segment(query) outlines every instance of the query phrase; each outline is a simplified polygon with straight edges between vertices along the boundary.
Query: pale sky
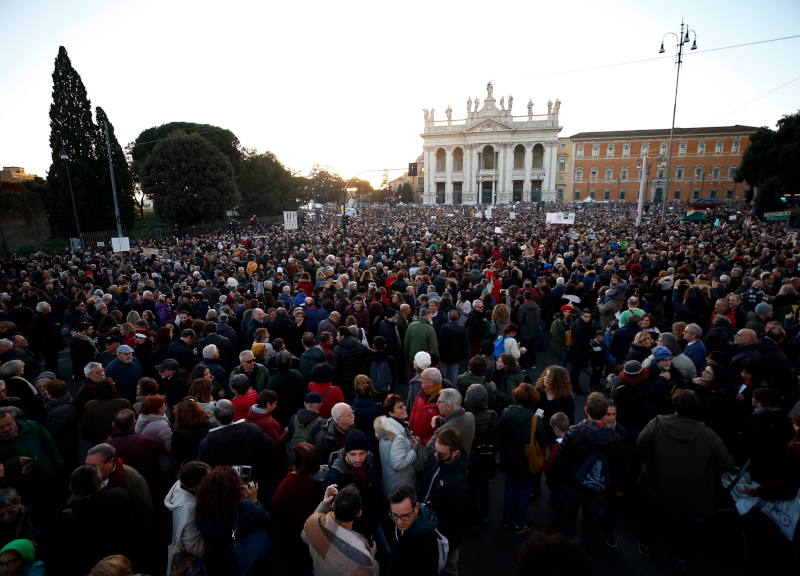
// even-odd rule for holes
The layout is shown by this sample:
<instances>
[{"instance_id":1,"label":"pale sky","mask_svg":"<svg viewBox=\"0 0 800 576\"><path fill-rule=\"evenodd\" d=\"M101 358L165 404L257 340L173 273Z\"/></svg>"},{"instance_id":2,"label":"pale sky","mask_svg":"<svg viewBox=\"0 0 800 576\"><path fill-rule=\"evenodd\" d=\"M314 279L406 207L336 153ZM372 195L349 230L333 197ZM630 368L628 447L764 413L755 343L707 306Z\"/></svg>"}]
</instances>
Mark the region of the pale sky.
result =
<instances>
[{"instance_id":1,"label":"pale sky","mask_svg":"<svg viewBox=\"0 0 800 576\"><path fill-rule=\"evenodd\" d=\"M86 87L93 106L103 106L123 147L146 128L174 121L205 123L231 129L245 147L274 152L288 168L307 174L313 163L328 164L346 180L361 170L404 167L422 152L423 108L435 108L438 120L450 104L454 120L464 118L467 98L486 97L486 81L493 80L495 97L514 95L515 111L523 115L532 96L535 114L545 113L547 100L561 99L561 137L584 131L660 128L670 126L675 79L673 59L553 76L546 74L656 57L664 33L678 30L682 16L697 33L698 51L800 34L800 4L795 0L672 2L575 1L569 2L272 2L74 1L0 0L0 166L19 166L45 177L50 163L49 120L54 62L60 44L65 46ZM773 127L781 115L798 111L800 80L724 117L720 116L800 76L800 38L796 39L687 56L681 74L676 126L687 127L740 124ZM666 40L667 55L675 52L674 36ZM381 173L364 176L377 186Z\"/></svg>"}]
</instances>

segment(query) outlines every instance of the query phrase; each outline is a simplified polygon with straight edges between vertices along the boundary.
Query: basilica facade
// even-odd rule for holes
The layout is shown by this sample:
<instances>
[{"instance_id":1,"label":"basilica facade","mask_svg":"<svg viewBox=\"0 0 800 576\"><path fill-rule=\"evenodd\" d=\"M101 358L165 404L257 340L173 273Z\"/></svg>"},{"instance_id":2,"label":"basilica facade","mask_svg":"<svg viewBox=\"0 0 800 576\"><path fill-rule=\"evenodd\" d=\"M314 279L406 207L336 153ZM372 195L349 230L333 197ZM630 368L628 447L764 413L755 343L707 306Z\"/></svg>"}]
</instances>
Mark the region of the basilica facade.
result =
<instances>
[{"instance_id":1,"label":"basilica facade","mask_svg":"<svg viewBox=\"0 0 800 576\"><path fill-rule=\"evenodd\" d=\"M513 115L513 96L501 96L498 105L491 82L487 86L487 94L482 103L479 98L467 100L466 118L454 120L452 111L448 105L444 120L435 120L435 110L423 110L425 123L423 134L424 177L423 204L480 204L509 203L517 201L554 201L556 197L556 177L559 154L559 101L547 103L547 113L534 115L532 99L527 104L527 114Z\"/></svg>"}]
</instances>

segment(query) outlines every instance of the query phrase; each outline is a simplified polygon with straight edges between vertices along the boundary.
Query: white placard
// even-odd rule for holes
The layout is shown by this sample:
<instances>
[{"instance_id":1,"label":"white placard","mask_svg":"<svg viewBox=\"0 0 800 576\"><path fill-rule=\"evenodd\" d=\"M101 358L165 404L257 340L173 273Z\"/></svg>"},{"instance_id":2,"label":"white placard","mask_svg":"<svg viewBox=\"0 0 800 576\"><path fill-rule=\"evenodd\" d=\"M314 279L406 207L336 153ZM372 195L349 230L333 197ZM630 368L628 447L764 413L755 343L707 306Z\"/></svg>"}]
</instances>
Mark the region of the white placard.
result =
<instances>
[{"instance_id":1,"label":"white placard","mask_svg":"<svg viewBox=\"0 0 800 576\"><path fill-rule=\"evenodd\" d=\"M482 212L476 212L474 215L475 218L482 218L483 214Z\"/></svg>"},{"instance_id":2,"label":"white placard","mask_svg":"<svg viewBox=\"0 0 800 576\"><path fill-rule=\"evenodd\" d=\"M491 205L487 207L485 211L486 217L487 219L491 219L492 215L492 207Z\"/></svg>"},{"instance_id":3,"label":"white placard","mask_svg":"<svg viewBox=\"0 0 800 576\"><path fill-rule=\"evenodd\" d=\"M510 212L509 214L509 218L512 219L516 219L516 213L514 212Z\"/></svg>"},{"instance_id":4,"label":"white placard","mask_svg":"<svg viewBox=\"0 0 800 576\"><path fill-rule=\"evenodd\" d=\"M113 252L129 252L130 248L129 237L119 237L117 238L111 238Z\"/></svg>"},{"instance_id":5,"label":"white placard","mask_svg":"<svg viewBox=\"0 0 800 576\"><path fill-rule=\"evenodd\" d=\"M284 226L285 230L297 230L297 211L283 211L284 219Z\"/></svg>"},{"instance_id":6,"label":"white placard","mask_svg":"<svg viewBox=\"0 0 800 576\"><path fill-rule=\"evenodd\" d=\"M736 220L737 218L737 216L735 215L730 215L729 218L729 220Z\"/></svg>"},{"instance_id":7,"label":"white placard","mask_svg":"<svg viewBox=\"0 0 800 576\"><path fill-rule=\"evenodd\" d=\"M494 230L495 233L503 233L503 231L501 227L495 227Z\"/></svg>"},{"instance_id":8,"label":"white placard","mask_svg":"<svg viewBox=\"0 0 800 576\"><path fill-rule=\"evenodd\" d=\"M546 223L551 224L574 224L575 220L575 213L569 213L560 212L556 213L546 213Z\"/></svg>"}]
</instances>

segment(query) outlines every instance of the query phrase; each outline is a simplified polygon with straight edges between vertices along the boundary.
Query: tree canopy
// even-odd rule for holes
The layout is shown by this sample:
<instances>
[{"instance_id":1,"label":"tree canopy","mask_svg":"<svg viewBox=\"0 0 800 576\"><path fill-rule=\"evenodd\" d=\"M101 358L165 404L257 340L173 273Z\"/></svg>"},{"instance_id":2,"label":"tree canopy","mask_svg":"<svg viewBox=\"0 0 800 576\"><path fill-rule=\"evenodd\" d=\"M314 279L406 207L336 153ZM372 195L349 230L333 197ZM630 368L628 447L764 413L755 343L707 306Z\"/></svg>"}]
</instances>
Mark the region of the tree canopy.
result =
<instances>
[{"instance_id":1,"label":"tree canopy","mask_svg":"<svg viewBox=\"0 0 800 576\"><path fill-rule=\"evenodd\" d=\"M167 139L157 144L141 167L140 174L143 190L149 196L153 198L155 212L169 224L187 225L224 219L227 210L233 209L240 201L236 186L234 170L228 157L217 149L211 142L197 134L188 135L179 130L169 134Z\"/></svg>"},{"instance_id":2,"label":"tree canopy","mask_svg":"<svg viewBox=\"0 0 800 576\"><path fill-rule=\"evenodd\" d=\"M238 188L241 198L237 210L240 216L245 217L279 214L284 210L297 210L297 199L304 197L305 179L292 173L278 160L277 156L270 152L260 153L254 150L245 149L240 171Z\"/></svg>"},{"instance_id":3,"label":"tree canopy","mask_svg":"<svg viewBox=\"0 0 800 576\"><path fill-rule=\"evenodd\" d=\"M759 187L757 198L761 195L761 187L772 178L778 179L770 185L771 194L777 182L781 197L787 193L794 197L800 190L800 134L800 112L785 116L777 122L777 131L763 127L751 136L750 144L743 154L742 164L737 171L735 181L740 182L746 181L753 186Z\"/></svg>"}]
</instances>

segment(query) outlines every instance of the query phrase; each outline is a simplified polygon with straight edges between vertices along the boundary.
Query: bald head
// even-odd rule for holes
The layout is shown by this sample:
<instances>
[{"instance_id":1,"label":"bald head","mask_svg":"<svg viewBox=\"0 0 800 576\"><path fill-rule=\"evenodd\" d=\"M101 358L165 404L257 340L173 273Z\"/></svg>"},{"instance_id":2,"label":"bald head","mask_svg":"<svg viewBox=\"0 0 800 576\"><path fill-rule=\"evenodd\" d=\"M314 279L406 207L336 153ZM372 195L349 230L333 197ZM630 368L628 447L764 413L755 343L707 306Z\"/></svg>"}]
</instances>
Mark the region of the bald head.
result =
<instances>
[{"instance_id":1,"label":"bald head","mask_svg":"<svg viewBox=\"0 0 800 576\"><path fill-rule=\"evenodd\" d=\"M737 334L738 343L742 346L750 345L754 343L757 337L756 331L749 329L741 329Z\"/></svg>"}]
</instances>

